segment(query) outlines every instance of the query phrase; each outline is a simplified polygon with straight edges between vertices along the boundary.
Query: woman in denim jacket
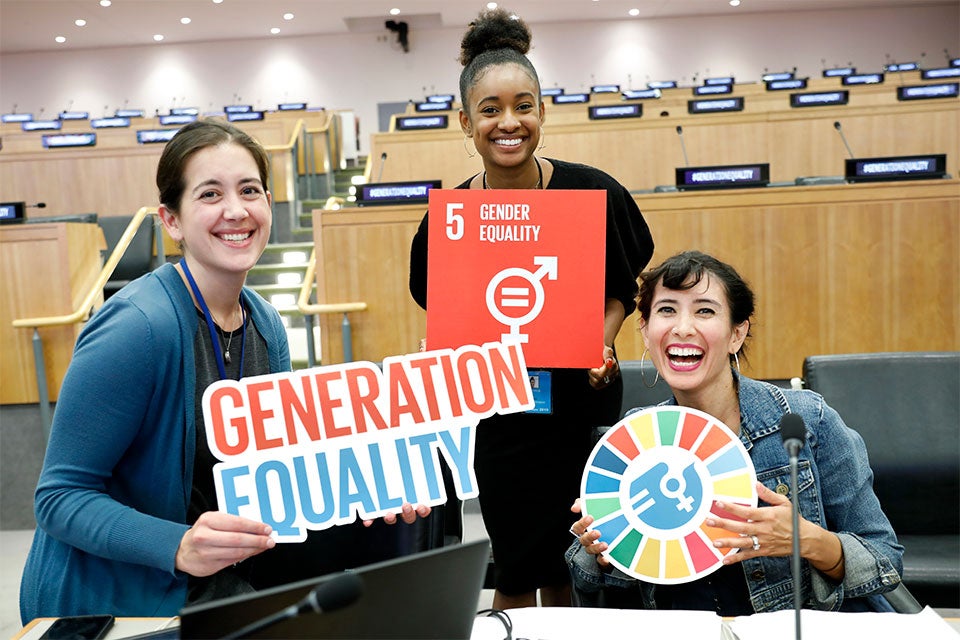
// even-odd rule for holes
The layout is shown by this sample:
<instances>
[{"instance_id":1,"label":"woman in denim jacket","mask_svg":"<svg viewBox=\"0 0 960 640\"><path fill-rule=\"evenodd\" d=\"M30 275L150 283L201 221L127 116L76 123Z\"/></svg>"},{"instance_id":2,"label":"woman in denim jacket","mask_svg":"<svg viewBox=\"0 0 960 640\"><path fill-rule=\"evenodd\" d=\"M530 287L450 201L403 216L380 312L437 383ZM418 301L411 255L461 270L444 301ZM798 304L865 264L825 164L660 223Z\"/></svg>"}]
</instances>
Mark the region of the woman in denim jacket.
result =
<instances>
[{"instance_id":1,"label":"woman in denim jacket","mask_svg":"<svg viewBox=\"0 0 960 640\"><path fill-rule=\"evenodd\" d=\"M718 571L687 584L663 586L640 582L612 567L600 553L607 548L598 531L588 529L594 519L585 515L570 530L579 537L566 554L581 604L650 608L715 610L719 615L732 616L793 608L790 556L792 551L789 459L780 438L779 423L785 413L799 414L806 427L806 441L799 455L800 548L804 607L825 610L885 609L879 594L894 589L902 577L902 549L872 489L872 476L863 441L817 393L788 390L740 376L738 356L749 333L754 306L753 292L732 267L698 251L679 253L643 275L639 298L641 332L656 369L673 390L673 397L663 404L691 407L712 415L736 432L754 463L761 508L724 503L723 508L744 521L711 516L707 523L735 533L733 537L716 540L715 547L740 549L726 557Z\"/></svg>"}]
</instances>

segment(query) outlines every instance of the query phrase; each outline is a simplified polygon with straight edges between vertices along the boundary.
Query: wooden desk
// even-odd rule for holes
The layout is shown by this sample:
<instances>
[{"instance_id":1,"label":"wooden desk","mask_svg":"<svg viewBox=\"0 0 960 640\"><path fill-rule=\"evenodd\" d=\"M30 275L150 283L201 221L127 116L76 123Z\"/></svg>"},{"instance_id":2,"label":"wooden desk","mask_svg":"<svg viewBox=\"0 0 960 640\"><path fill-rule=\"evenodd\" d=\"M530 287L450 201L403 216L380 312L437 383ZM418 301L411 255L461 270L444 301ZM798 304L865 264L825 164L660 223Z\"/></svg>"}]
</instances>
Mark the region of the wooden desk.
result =
<instances>
[{"instance_id":1,"label":"wooden desk","mask_svg":"<svg viewBox=\"0 0 960 640\"><path fill-rule=\"evenodd\" d=\"M801 375L803 357L813 354L960 349L960 180L929 181L635 195L657 243L652 265L681 250L699 248L733 264L752 285L759 301L743 373L760 378L788 378ZM425 333L425 315L408 293L409 247L426 205L314 211L318 303L368 302L369 310L352 315L355 359L378 361L389 355L413 352ZM323 362L341 362L340 317L320 317ZM627 320L616 342L620 359L640 359L643 350L634 315Z\"/></svg>"},{"instance_id":2,"label":"wooden desk","mask_svg":"<svg viewBox=\"0 0 960 640\"><path fill-rule=\"evenodd\" d=\"M0 360L0 404L37 403L38 397L32 342L32 330L15 328L11 325L15 319L63 315L70 313L78 306L96 278L101 266L101 249L105 246L102 231L98 225L82 223L44 223L0 226L0 272L5 277L0 295L0 350L4 356ZM71 359L74 345L81 328L80 324L39 329L44 342L44 357L47 369L47 382L51 400L56 400L64 374Z\"/></svg>"}]
</instances>

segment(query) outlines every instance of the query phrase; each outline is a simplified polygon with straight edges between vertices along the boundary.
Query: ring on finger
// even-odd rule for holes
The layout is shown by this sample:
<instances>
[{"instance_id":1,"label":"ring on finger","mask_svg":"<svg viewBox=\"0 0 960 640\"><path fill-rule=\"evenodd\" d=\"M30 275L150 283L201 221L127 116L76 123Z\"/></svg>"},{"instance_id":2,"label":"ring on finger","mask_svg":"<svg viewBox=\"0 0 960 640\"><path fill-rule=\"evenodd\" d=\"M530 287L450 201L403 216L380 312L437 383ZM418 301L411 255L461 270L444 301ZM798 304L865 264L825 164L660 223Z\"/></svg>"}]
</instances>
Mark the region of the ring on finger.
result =
<instances>
[{"instance_id":1,"label":"ring on finger","mask_svg":"<svg viewBox=\"0 0 960 640\"><path fill-rule=\"evenodd\" d=\"M759 551L760 549L760 543L758 538L755 534L750 536L753 544L752 549L754 551Z\"/></svg>"},{"instance_id":2,"label":"ring on finger","mask_svg":"<svg viewBox=\"0 0 960 640\"><path fill-rule=\"evenodd\" d=\"M604 376L603 381L605 384L609 384L610 382L610 376Z\"/></svg>"}]
</instances>

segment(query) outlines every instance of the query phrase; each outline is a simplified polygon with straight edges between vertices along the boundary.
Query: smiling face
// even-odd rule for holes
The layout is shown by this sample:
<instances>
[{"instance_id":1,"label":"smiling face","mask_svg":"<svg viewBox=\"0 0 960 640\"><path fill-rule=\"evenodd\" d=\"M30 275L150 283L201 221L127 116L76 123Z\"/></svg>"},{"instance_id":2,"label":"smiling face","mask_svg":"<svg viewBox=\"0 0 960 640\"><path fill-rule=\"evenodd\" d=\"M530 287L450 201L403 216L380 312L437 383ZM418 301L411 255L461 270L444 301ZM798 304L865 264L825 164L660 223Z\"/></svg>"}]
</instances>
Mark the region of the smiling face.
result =
<instances>
[{"instance_id":1,"label":"smiling face","mask_svg":"<svg viewBox=\"0 0 960 640\"><path fill-rule=\"evenodd\" d=\"M466 135L472 138L488 172L501 173L505 170L522 170L533 164L531 159L539 143L544 115L544 104L540 101L538 85L525 69L515 63L492 65L485 70L468 92L464 109L460 114L461 127Z\"/></svg>"},{"instance_id":2,"label":"smiling face","mask_svg":"<svg viewBox=\"0 0 960 640\"><path fill-rule=\"evenodd\" d=\"M248 270L255 265L268 242L272 223L271 198L261 181L257 164L249 151L242 146L230 142L198 149L185 163L183 173L183 192L176 212L161 204L159 211L169 235L183 247L184 256L198 280L231 282L237 280L242 283Z\"/></svg>"},{"instance_id":3,"label":"smiling face","mask_svg":"<svg viewBox=\"0 0 960 640\"><path fill-rule=\"evenodd\" d=\"M653 362L662 376L677 396L710 394L731 384L730 355L739 351L748 332L749 320L736 325L732 321L727 291L719 280L708 272L697 284L690 288L677 290L666 288L660 281L654 289L648 318L641 325L641 332Z\"/></svg>"}]
</instances>

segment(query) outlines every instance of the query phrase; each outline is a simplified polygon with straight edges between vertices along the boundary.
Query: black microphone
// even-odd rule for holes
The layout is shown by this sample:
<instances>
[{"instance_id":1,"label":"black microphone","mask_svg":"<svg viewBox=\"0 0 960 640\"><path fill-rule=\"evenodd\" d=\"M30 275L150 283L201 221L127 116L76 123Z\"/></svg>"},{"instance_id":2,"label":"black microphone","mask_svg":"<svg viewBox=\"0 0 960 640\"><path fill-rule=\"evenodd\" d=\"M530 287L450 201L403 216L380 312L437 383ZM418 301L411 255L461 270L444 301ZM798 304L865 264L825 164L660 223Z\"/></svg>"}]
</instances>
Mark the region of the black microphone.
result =
<instances>
[{"instance_id":1,"label":"black microphone","mask_svg":"<svg viewBox=\"0 0 960 640\"><path fill-rule=\"evenodd\" d=\"M783 444L789 456L790 478L790 491L792 503L792 547L791 566L793 581L793 593L795 616L795 634L796 640L801 640L801 611L802 605L801 582L801 564L799 536L798 458L805 441L806 429L803 420L798 414L788 413L782 417L779 425Z\"/></svg>"},{"instance_id":2,"label":"black microphone","mask_svg":"<svg viewBox=\"0 0 960 640\"><path fill-rule=\"evenodd\" d=\"M47 206L45 202L38 202L34 204L30 204L26 205L28 208L36 208L41 209L46 207Z\"/></svg>"},{"instance_id":3,"label":"black microphone","mask_svg":"<svg viewBox=\"0 0 960 640\"><path fill-rule=\"evenodd\" d=\"M676 128L676 131L679 137L684 158L686 167L690 167L689 162L683 136L683 131L682 126L678 125Z\"/></svg>"},{"instance_id":4,"label":"black microphone","mask_svg":"<svg viewBox=\"0 0 960 640\"><path fill-rule=\"evenodd\" d=\"M246 637L286 620L292 619L306 613L314 613L321 614L338 610L347 607L359 599L363 591L363 581L358 574L350 572L344 572L332 579L324 582L313 588L301 601L278 612L247 625L236 631L224 636L224 640L232 640Z\"/></svg>"},{"instance_id":5,"label":"black microphone","mask_svg":"<svg viewBox=\"0 0 960 640\"><path fill-rule=\"evenodd\" d=\"M377 181L378 183L381 180L387 154L386 152L382 152L380 157L381 163L379 169Z\"/></svg>"},{"instance_id":6,"label":"black microphone","mask_svg":"<svg viewBox=\"0 0 960 640\"><path fill-rule=\"evenodd\" d=\"M833 126L838 132L846 148L851 159L855 159L855 156L848 143L842 130L841 125L839 121L835 121Z\"/></svg>"}]
</instances>

